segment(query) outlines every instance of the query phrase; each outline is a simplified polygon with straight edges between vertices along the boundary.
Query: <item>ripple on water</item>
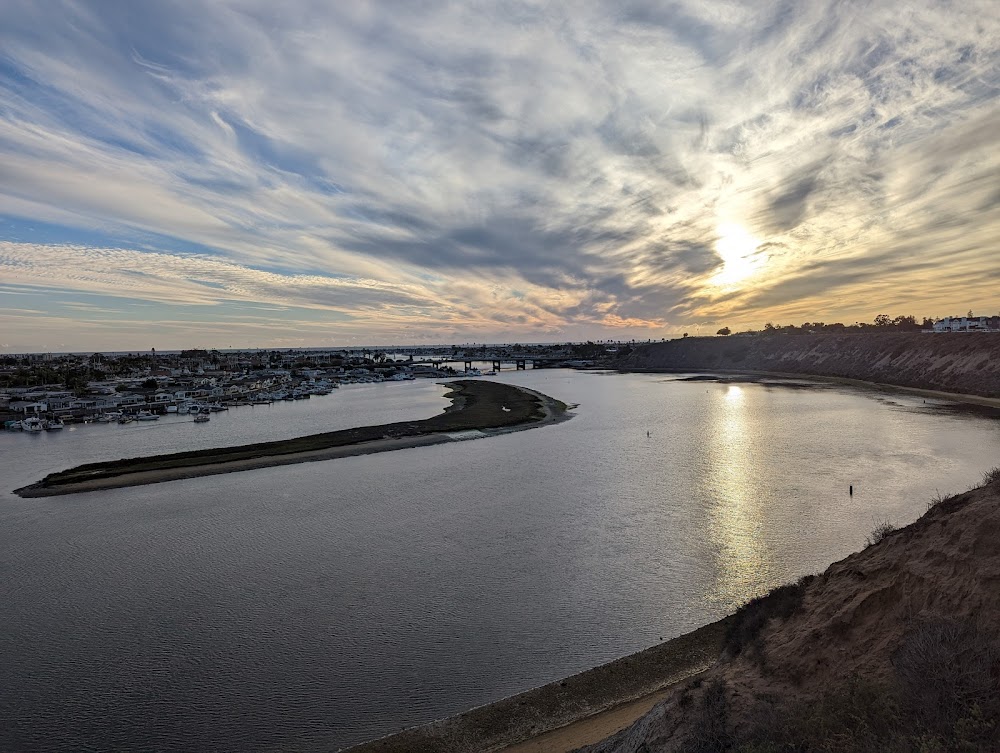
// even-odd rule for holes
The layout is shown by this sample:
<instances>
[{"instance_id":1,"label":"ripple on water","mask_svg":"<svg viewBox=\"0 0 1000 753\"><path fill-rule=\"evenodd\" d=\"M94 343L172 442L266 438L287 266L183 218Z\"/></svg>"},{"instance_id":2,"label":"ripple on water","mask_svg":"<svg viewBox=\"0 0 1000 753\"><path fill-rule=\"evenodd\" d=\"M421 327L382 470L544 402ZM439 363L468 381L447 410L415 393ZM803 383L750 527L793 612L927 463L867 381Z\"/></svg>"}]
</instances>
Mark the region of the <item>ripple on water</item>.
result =
<instances>
[{"instance_id":1,"label":"ripple on water","mask_svg":"<svg viewBox=\"0 0 1000 753\"><path fill-rule=\"evenodd\" d=\"M755 592L822 567L860 547L876 516L902 524L916 518L935 489L962 490L995 462L1000 436L994 420L926 411L901 395L891 406L843 389L786 390L779 387L672 382L660 376L531 371L501 376L580 406L573 421L492 439L36 501L6 496L0 509L0 588L5 617L0 646L0 750L328 750L482 704L643 648L718 617ZM443 404L441 387L419 382L413 391L343 390L299 412L237 409L210 425L233 444L330 428L433 415ZM195 426L163 424L145 434L115 435L116 427L91 427L53 439L0 436L6 490L38 479L38 464L55 469L144 447L161 451L196 445Z\"/></svg>"}]
</instances>

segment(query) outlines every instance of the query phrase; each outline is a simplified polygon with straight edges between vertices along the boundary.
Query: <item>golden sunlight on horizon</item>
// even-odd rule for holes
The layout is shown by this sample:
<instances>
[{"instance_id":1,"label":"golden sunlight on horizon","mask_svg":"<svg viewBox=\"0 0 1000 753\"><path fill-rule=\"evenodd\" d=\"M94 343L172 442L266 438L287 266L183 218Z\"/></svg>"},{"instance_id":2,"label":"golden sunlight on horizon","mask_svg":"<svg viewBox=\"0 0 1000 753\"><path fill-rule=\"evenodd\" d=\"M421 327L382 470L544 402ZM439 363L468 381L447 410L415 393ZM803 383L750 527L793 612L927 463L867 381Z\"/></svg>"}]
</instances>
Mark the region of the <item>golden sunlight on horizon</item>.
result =
<instances>
[{"instance_id":1,"label":"golden sunlight on horizon","mask_svg":"<svg viewBox=\"0 0 1000 753\"><path fill-rule=\"evenodd\" d=\"M755 274L762 265L762 260L754 255L762 240L754 236L742 225L735 223L721 223L717 228L718 237L715 246L716 252L723 261L723 267L709 282L721 286L731 286L742 282Z\"/></svg>"}]
</instances>

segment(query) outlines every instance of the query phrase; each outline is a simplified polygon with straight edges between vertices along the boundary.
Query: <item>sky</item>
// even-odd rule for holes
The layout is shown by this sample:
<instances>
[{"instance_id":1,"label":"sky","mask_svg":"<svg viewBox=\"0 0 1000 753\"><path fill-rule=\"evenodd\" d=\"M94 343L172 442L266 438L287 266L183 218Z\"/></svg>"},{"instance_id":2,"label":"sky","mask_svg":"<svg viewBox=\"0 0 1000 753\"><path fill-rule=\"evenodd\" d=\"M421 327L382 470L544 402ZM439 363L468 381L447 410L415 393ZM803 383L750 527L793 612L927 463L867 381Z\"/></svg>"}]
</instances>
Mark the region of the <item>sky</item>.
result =
<instances>
[{"instance_id":1,"label":"sky","mask_svg":"<svg viewBox=\"0 0 1000 753\"><path fill-rule=\"evenodd\" d=\"M870 321L878 313L936 316L1000 311L1000 17L995 0L831 1L618 0L611 2L232 0L0 0L0 352L640 339L808 321Z\"/></svg>"}]
</instances>

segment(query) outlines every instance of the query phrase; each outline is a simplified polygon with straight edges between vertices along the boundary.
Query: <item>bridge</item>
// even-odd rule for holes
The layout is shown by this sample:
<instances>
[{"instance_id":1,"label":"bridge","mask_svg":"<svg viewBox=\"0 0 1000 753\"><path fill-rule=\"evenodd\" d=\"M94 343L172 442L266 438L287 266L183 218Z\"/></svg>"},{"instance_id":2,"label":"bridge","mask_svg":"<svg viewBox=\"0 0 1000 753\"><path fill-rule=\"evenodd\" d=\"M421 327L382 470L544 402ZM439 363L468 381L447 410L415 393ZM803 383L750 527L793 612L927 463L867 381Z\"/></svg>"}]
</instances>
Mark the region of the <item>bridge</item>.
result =
<instances>
[{"instance_id":1,"label":"bridge","mask_svg":"<svg viewBox=\"0 0 1000 753\"><path fill-rule=\"evenodd\" d=\"M466 370L471 369L474 362L491 363L493 371L500 371L503 364L514 364L516 370L525 370L529 362L532 369L546 367L576 359L564 355L559 356L532 354L508 354L486 353L473 356L465 355L450 355L428 356L418 360L414 355L414 360L410 361L410 365L427 365L440 366L444 364L459 363L463 364Z\"/></svg>"}]
</instances>

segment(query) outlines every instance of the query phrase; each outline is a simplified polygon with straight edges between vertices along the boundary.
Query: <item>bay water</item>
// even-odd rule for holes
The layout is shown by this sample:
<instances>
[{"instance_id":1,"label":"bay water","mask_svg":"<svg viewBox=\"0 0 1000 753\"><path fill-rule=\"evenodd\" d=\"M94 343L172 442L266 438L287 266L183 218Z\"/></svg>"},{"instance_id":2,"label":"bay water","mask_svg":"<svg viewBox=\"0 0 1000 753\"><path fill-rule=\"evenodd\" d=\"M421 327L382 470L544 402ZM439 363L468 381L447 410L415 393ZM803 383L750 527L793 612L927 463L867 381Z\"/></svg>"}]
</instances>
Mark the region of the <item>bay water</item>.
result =
<instances>
[{"instance_id":1,"label":"bay water","mask_svg":"<svg viewBox=\"0 0 1000 753\"><path fill-rule=\"evenodd\" d=\"M666 375L530 370L496 376L579 406L569 422L481 440L62 497L22 500L10 492L55 470L91 461L283 438L339 428L429 417L445 408L444 387L431 381L350 386L313 400L230 410L199 426L183 415L145 424L76 426L41 436L0 433L0 750L216 750L220 751L333 750L511 695L653 645L723 616L751 597L857 551L877 522L910 523L934 495L964 490L1000 461L1000 424L990 410L960 409L941 401L819 384L735 384L689 381Z\"/></svg>"}]
</instances>

